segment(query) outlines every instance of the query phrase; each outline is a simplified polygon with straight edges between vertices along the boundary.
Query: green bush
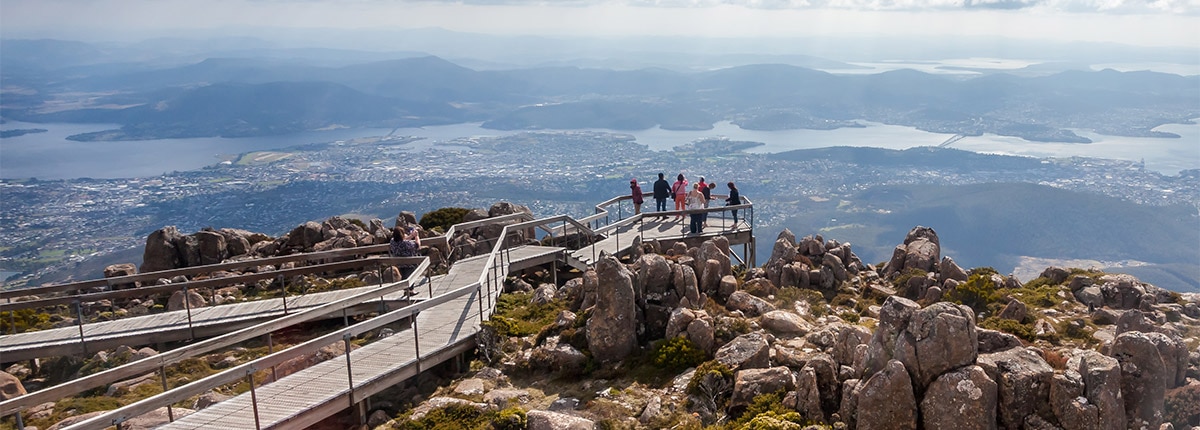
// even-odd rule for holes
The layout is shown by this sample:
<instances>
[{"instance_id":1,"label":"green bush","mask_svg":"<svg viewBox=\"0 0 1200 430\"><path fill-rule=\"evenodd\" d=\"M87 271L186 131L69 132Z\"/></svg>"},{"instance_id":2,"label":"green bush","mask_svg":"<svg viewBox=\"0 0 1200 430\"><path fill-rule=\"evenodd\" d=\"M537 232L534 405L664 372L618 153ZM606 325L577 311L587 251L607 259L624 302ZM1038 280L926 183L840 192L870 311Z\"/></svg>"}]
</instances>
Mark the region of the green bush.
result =
<instances>
[{"instance_id":1,"label":"green bush","mask_svg":"<svg viewBox=\"0 0 1200 430\"><path fill-rule=\"evenodd\" d=\"M732 384L734 373L724 364L714 360L700 364L696 370L689 382L687 388L688 394L701 394L707 379L717 379L724 380Z\"/></svg>"},{"instance_id":2,"label":"green bush","mask_svg":"<svg viewBox=\"0 0 1200 430\"><path fill-rule=\"evenodd\" d=\"M1035 334L1032 324L1023 324L1019 322L1007 319L1003 319L996 317L989 317L980 322L978 325L983 328L1000 331L1014 335L1024 340L1031 342L1035 340Z\"/></svg>"},{"instance_id":3,"label":"green bush","mask_svg":"<svg viewBox=\"0 0 1200 430\"><path fill-rule=\"evenodd\" d=\"M13 312L8 312L0 313L0 334L6 334L13 333L14 324L16 333L28 331L32 329L41 329L48 328L51 313L39 312L35 309L21 309Z\"/></svg>"},{"instance_id":4,"label":"green bush","mask_svg":"<svg viewBox=\"0 0 1200 430\"><path fill-rule=\"evenodd\" d=\"M454 207L448 207L435 210L424 214L417 223L427 230L434 230L436 228L443 232L447 230L455 224L462 223L466 214L470 212L470 209Z\"/></svg>"},{"instance_id":5,"label":"green bush","mask_svg":"<svg viewBox=\"0 0 1200 430\"><path fill-rule=\"evenodd\" d=\"M657 367L671 371L678 371L701 364L708 358L706 352L700 349L688 338L681 336L658 342L651 352L652 361Z\"/></svg>"},{"instance_id":6,"label":"green bush","mask_svg":"<svg viewBox=\"0 0 1200 430\"><path fill-rule=\"evenodd\" d=\"M987 313L990 305L997 302L1001 296L997 291L991 279L992 275L997 273L992 268L977 268L972 270L967 282L959 285L945 294L947 301L969 306L977 313Z\"/></svg>"},{"instance_id":7,"label":"green bush","mask_svg":"<svg viewBox=\"0 0 1200 430\"><path fill-rule=\"evenodd\" d=\"M548 303L539 305L530 303L532 292L522 293L505 293L498 298L495 312L491 318L492 320L505 319L503 330L498 326L496 327L499 333L509 336L526 336L538 333L547 325L552 324L560 311L567 308L565 301L561 299L554 300Z\"/></svg>"}]
</instances>

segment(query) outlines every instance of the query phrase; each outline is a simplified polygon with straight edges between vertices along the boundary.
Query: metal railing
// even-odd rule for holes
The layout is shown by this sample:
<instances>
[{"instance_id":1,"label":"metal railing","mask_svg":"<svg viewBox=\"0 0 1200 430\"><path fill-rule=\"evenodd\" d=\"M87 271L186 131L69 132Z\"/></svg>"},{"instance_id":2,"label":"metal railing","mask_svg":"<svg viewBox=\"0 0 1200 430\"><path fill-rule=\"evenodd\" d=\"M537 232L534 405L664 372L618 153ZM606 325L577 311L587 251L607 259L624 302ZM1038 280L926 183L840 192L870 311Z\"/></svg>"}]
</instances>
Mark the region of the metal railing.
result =
<instances>
[{"instance_id":1,"label":"metal railing","mask_svg":"<svg viewBox=\"0 0 1200 430\"><path fill-rule=\"evenodd\" d=\"M235 367L219 373L100 415L67 428L72 429L101 429L119 424L131 418L206 392L214 388L244 380L249 383L256 427L260 427L253 375L258 371L316 351L339 340L346 343L346 365L348 390L345 394L350 406L375 393L356 390L352 369L353 362L349 346L350 339L406 318L411 319L418 374L422 366L422 359L431 357L455 345L451 343L422 355L419 346L420 331L415 321L418 313L466 295L475 294L478 298L478 316L481 324L494 308L496 296L501 292L503 279L507 274L507 267L512 263L511 251L516 245L507 240L511 232L524 231L530 228L544 228L551 224L561 222L586 231L588 227L567 216L557 216L504 226L491 251L478 278L470 284L323 336Z\"/></svg>"}]
</instances>

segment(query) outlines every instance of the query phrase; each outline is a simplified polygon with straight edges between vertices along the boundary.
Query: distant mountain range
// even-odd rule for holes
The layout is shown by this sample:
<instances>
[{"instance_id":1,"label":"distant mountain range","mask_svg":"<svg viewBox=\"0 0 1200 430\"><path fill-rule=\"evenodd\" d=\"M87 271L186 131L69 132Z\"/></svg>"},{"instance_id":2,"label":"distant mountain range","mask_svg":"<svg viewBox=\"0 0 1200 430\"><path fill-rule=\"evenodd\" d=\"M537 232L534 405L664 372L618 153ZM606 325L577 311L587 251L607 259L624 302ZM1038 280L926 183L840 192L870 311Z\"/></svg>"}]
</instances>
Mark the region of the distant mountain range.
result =
<instances>
[{"instance_id":1,"label":"distant mountain range","mask_svg":"<svg viewBox=\"0 0 1200 430\"><path fill-rule=\"evenodd\" d=\"M343 52L328 52L339 61L265 55L255 58L208 58L183 64L107 62L104 49L77 42L8 40L4 41L4 101L0 116L28 122L97 122L122 124L122 129L75 136L76 140L114 140L182 137L271 135L330 127L397 127L481 121L487 127L502 129L563 129L600 128L634 130L659 126L669 129L706 129L725 119L747 129L828 128L855 126L856 119L909 126L929 131L970 135L993 133L1038 141L1089 142L1069 129L1086 129L1113 135L1178 137L1150 130L1155 126L1200 117L1200 76L1183 76L1151 72L1069 71L1041 77L1021 77L1001 73L965 78L902 70L866 75L840 75L784 64L757 64L700 72L684 72L662 69L615 70L557 67L475 71L436 57L407 53L381 54L382 61L367 62Z\"/></svg>"}]
</instances>

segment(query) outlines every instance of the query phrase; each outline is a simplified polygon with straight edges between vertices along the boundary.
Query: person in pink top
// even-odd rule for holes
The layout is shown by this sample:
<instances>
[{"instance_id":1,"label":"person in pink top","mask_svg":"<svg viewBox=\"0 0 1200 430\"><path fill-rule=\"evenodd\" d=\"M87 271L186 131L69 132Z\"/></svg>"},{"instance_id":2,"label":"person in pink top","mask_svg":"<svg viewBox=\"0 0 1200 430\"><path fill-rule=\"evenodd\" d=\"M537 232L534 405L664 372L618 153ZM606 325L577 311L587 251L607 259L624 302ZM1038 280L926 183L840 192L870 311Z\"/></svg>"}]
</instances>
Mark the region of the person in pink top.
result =
<instances>
[{"instance_id":1,"label":"person in pink top","mask_svg":"<svg viewBox=\"0 0 1200 430\"><path fill-rule=\"evenodd\" d=\"M635 177L630 182L632 201L634 206L635 214L640 214L640 209L644 201L643 193Z\"/></svg>"},{"instance_id":2,"label":"person in pink top","mask_svg":"<svg viewBox=\"0 0 1200 430\"><path fill-rule=\"evenodd\" d=\"M677 177L677 181L672 185L671 190L675 203L675 211L682 211L686 209L686 198L689 191L688 186L688 182L681 172ZM675 219L683 219L683 215L677 215Z\"/></svg>"}]
</instances>

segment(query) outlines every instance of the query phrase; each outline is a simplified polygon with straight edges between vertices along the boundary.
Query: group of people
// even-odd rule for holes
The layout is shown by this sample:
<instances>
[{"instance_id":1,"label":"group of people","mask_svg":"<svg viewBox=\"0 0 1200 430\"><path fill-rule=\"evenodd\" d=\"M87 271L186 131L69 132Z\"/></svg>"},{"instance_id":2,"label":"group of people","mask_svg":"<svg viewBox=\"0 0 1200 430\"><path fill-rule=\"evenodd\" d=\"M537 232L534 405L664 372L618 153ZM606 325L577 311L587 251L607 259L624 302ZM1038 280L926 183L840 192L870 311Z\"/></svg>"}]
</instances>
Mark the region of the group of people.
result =
<instances>
[{"instance_id":1,"label":"group of people","mask_svg":"<svg viewBox=\"0 0 1200 430\"><path fill-rule=\"evenodd\" d=\"M696 211L707 208L711 199L712 190L717 187L716 183L706 183L704 177L699 177L699 182L692 184L689 191L689 183L681 172L677 177L677 181L672 184L667 181L663 173L658 173L658 179L653 185L653 197L656 202L656 211L661 212L667 211L666 200L669 198L675 200L674 211ZM701 212L689 213L690 221L687 231L694 234L702 232L707 225L707 213ZM641 214L641 206L644 201L643 193L635 177L630 184L635 214ZM728 182L727 186L729 190L728 198L725 199L727 206L742 204L739 191L733 182ZM732 210L735 225L737 222L737 210ZM674 219L681 220L683 215L679 215ZM658 218L665 219L665 215Z\"/></svg>"}]
</instances>

